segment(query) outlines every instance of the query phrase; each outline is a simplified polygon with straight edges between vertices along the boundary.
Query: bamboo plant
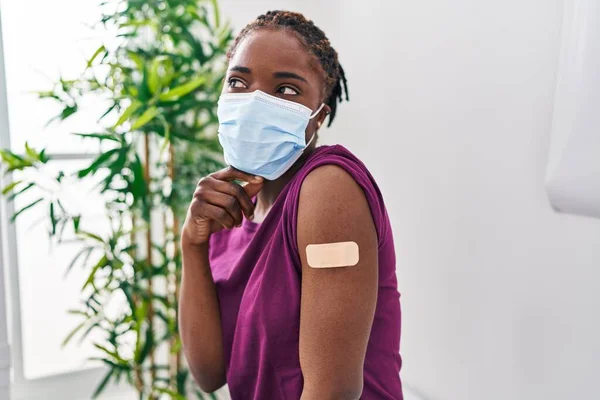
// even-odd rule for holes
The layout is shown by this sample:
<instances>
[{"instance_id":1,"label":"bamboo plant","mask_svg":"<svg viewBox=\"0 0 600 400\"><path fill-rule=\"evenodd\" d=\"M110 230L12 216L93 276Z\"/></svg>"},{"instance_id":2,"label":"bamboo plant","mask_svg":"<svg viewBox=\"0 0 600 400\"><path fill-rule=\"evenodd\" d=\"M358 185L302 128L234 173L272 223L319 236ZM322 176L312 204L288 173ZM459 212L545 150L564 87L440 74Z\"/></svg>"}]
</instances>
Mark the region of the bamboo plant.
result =
<instances>
[{"instance_id":1,"label":"bamboo plant","mask_svg":"<svg viewBox=\"0 0 600 400\"><path fill-rule=\"evenodd\" d=\"M76 241L81 249L67 268L83 268L87 271L78 305L68 312L74 315L74 329L65 340L91 340L90 332L101 338L93 343L99 354L95 359L108 366L108 372L94 391L97 398L109 384L123 380L132 385L143 399L173 398L178 399L204 398L208 396L194 386L183 358L177 323L177 307L181 264L177 244L180 226L198 179L222 166L221 151L216 135L217 119L215 109L225 72L225 53L232 38L230 26L222 21L216 0L107 0L101 7L102 19L95 28L115 32L116 46L101 45L87 61L86 69L75 79L59 78L51 90L39 93L39 98L60 103L62 111L54 123L59 123L77 113L86 97L108 99L109 105L99 117L101 131L73 133L84 140L97 142L99 151L85 167L70 175L63 171L52 176L54 190L31 190L42 186L38 178L52 160L45 149L37 150L26 145L24 152L0 151L5 172L14 178L2 191L9 201L34 192L43 194L15 212L12 219L34 207L45 207L49 235L55 242ZM95 178L106 205L105 216L110 233L89 229L84 216L72 212L58 190L66 179L81 180ZM109 304L119 303L118 312L108 313Z\"/></svg>"}]
</instances>

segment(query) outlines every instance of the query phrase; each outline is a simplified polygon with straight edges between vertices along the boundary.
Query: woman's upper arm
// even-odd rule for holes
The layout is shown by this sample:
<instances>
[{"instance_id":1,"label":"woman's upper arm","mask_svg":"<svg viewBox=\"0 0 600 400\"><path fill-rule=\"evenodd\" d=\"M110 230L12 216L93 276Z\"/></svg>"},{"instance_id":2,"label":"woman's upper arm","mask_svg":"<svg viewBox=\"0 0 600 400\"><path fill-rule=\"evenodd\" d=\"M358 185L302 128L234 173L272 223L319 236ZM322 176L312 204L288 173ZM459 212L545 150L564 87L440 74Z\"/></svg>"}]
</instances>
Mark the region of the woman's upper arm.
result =
<instances>
[{"instance_id":1,"label":"woman's upper arm","mask_svg":"<svg viewBox=\"0 0 600 400\"><path fill-rule=\"evenodd\" d=\"M314 170L304 179L299 199L297 240L302 263L302 280L300 334L300 361L305 383L302 399L321 398L359 398L362 391L364 360L377 300L378 280L378 244L376 231L367 201L361 188L347 172L337 166L327 165ZM359 250L359 261L356 265L333 268L313 268L307 264L306 247L310 244L324 244L355 241Z\"/></svg>"}]
</instances>

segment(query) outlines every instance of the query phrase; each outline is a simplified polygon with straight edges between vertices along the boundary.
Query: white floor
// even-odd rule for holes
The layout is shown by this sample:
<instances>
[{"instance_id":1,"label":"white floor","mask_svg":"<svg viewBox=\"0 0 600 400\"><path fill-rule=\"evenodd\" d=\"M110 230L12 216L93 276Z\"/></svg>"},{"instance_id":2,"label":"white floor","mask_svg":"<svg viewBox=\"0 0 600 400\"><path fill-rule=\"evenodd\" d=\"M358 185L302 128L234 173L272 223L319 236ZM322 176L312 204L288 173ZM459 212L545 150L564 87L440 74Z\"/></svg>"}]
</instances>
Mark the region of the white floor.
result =
<instances>
[{"instance_id":1,"label":"white floor","mask_svg":"<svg viewBox=\"0 0 600 400\"><path fill-rule=\"evenodd\" d=\"M106 400L133 400L136 398L135 393L124 390L120 391L109 391L106 396L102 396ZM419 396L410 389L405 387L404 390L404 400L429 400ZM223 388L216 393L218 400L231 400L227 388Z\"/></svg>"}]
</instances>

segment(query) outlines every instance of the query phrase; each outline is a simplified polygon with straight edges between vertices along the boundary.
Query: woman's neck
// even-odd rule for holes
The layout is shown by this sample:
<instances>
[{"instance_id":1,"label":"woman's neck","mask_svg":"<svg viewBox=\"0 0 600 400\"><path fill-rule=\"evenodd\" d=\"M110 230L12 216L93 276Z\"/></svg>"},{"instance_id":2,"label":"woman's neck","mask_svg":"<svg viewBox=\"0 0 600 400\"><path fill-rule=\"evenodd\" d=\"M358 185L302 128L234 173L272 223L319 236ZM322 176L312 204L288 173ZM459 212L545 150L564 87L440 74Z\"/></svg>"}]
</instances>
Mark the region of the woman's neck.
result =
<instances>
[{"instance_id":1,"label":"woman's neck","mask_svg":"<svg viewBox=\"0 0 600 400\"><path fill-rule=\"evenodd\" d=\"M314 147L310 149L307 149L293 166L280 177L271 181L265 180L263 187L257 195L256 200L255 214L254 222L262 222L264 219L279 195L284 188L298 171L304 164L307 158L311 155L315 148Z\"/></svg>"}]
</instances>

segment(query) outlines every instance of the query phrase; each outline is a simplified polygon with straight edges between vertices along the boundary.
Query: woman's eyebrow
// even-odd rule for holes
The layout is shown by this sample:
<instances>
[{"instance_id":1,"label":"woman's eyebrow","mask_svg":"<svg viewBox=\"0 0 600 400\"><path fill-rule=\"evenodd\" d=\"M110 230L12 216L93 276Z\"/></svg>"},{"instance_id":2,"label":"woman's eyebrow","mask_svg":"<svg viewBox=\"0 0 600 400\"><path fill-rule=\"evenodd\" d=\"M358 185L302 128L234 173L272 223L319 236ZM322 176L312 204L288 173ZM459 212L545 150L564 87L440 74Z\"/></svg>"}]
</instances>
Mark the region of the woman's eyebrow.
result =
<instances>
[{"instance_id":1,"label":"woman's eyebrow","mask_svg":"<svg viewBox=\"0 0 600 400\"><path fill-rule=\"evenodd\" d=\"M304 78L303 77L292 72L287 72L283 71L281 72L277 72L273 73L274 78L285 78L301 80L302 81L308 83L308 81Z\"/></svg>"},{"instance_id":2,"label":"woman's eyebrow","mask_svg":"<svg viewBox=\"0 0 600 400\"><path fill-rule=\"evenodd\" d=\"M241 66L234 66L229 69L230 71L234 71L242 73L251 73L251 72L250 68L245 67Z\"/></svg>"}]
</instances>

